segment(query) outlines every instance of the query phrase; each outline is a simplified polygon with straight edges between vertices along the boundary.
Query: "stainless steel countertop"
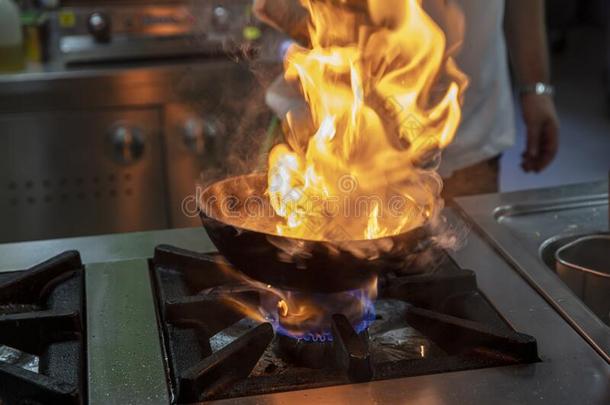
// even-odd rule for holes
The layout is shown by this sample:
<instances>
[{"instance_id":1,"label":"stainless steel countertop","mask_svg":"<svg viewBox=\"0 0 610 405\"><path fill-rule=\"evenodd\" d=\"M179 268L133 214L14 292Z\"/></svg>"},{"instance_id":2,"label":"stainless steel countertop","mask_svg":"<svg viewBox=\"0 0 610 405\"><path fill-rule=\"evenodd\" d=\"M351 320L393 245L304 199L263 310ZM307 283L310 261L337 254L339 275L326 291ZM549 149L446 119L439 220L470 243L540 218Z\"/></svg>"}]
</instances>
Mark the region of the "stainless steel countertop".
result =
<instances>
[{"instance_id":1,"label":"stainless steel countertop","mask_svg":"<svg viewBox=\"0 0 610 405\"><path fill-rule=\"evenodd\" d=\"M56 61L43 63L28 63L23 70L12 72L2 72L0 75L0 87L8 83L23 82L42 80L52 80L60 78L69 78L89 76L96 76L108 72L112 72L118 70L123 70L131 65L121 65L119 64L114 67L99 67L95 68L81 67L76 67L70 68L63 63Z\"/></svg>"},{"instance_id":2,"label":"stainless steel countertop","mask_svg":"<svg viewBox=\"0 0 610 405\"><path fill-rule=\"evenodd\" d=\"M228 59L215 56L214 57L188 58L183 61L179 59L155 60L154 62L146 61L120 62L74 65L75 66L67 65L60 61L54 61L41 64L30 63L23 70L12 72L6 72L0 73L0 91L8 89L8 85L12 83L20 83L42 81L49 81L65 79L90 78L113 75L130 71L144 71L148 70L165 71L169 71L179 69L193 69L202 64L206 63L222 61Z\"/></svg>"},{"instance_id":3,"label":"stainless steel countertop","mask_svg":"<svg viewBox=\"0 0 610 405\"><path fill-rule=\"evenodd\" d=\"M151 257L155 246L162 244L172 244L187 249L198 251L215 251L214 247L203 228L185 228L179 229L104 235L29 242L23 242L0 244L0 272L23 269L43 260L67 250L79 250L84 264L112 262L135 259L143 259Z\"/></svg>"},{"instance_id":4,"label":"stainless steel countertop","mask_svg":"<svg viewBox=\"0 0 610 405\"><path fill-rule=\"evenodd\" d=\"M150 305L153 300L153 291L149 282L149 269L146 261L137 259L112 263L93 264L87 267L86 280L87 314L87 348L88 378L91 383L88 390L88 405L120 404L141 405L167 404L169 400L169 391L165 389L166 377L162 352L159 341L155 308Z\"/></svg>"},{"instance_id":5,"label":"stainless steel countertop","mask_svg":"<svg viewBox=\"0 0 610 405\"><path fill-rule=\"evenodd\" d=\"M523 277L523 271L515 268L475 229L470 233L466 247L453 255L460 265L476 271L479 287L516 330L533 336L537 339L541 363L449 373L259 396L222 401L228 403L261 404L298 403L334 404L339 403L428 404L610 404L610 366L599 354ZM109 265L87 265L87 292L95 291L97 306L87 305L88 322L103 322L107 312L95 313L100 307L113 310L112 318L119 326L133 323L133 311L154 311L152 297L147 293L135 300L129 309L120 274L132 271L145 263L145 258L150 257L156 244L166 243L200 251L210 250L212 246L201 228L176 230L0 245L0 269L6 270L24 267L65 249L79 249L86 263L117 262ZM158 351L159 337L145 332L136 339L114 339L109 335L89 342L95 345L89 358L90 392L108 395L106 403L131 403L122 394L128 392L141 392L143 381L159 381L158 371L142 367L142 361L157 364L161 355ZM114 370L117 379L124 385L119 392L108 392L108 378L101 378L108 370L98 370L115 361L129 370ZM146 384L151 403L163 404L167 395L167 388L161 384ZM113 272L114 282L104 283L96 281L108 266L122 270ZM150 280L140 277L137 284L129 283L130 287L150 291ZM457 226L467 226L456 212L447 210L448 219ZM561 282L556 277L548 280L548 287L559 288ZM119 353L134 353L127 362ZM133 345L156 348L144 352ZM93 396L93 403L104 403L99 396ZM122 305L106 303L121 298ZM137 397L133 403L143 400Z\"/></svg>"},{"instance_id":6,"label":"stainless steel countertop","mask_svg":"<svg viewBox=\"0 0 610 405\"><path fill-rule=\"evenodd\" d=\"M502 256L517 269L520 274L577 330L610 363L610 328L591 311L558 277L542 260L541 249L551 241L564 237L608 231L608 181L600 181L593 183L572 185L532 191L523 191L458 199L458 203L463 211L492 244L496 246Z\"/></svg>"}]
</instances>

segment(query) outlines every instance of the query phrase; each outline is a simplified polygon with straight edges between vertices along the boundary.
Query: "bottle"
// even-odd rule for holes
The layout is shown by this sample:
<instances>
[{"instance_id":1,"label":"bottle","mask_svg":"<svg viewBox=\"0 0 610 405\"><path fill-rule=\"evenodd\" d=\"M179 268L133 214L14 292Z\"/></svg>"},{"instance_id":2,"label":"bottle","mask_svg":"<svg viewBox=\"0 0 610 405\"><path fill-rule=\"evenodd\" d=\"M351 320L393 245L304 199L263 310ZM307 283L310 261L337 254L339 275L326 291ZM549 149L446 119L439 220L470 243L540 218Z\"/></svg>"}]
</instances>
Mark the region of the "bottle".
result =
<instances>
[{"instance_id":1,"label":"bottle","mask_svg":"<svg viewBox=\"0 0 610 405\"><path fill-rule=\"evenodd\" d=\"M11 0L0 0L0 71L13 71L22 70L24 66L23 37L20 18L20 12L16 4Z\"/></svg>"}]
</instances>

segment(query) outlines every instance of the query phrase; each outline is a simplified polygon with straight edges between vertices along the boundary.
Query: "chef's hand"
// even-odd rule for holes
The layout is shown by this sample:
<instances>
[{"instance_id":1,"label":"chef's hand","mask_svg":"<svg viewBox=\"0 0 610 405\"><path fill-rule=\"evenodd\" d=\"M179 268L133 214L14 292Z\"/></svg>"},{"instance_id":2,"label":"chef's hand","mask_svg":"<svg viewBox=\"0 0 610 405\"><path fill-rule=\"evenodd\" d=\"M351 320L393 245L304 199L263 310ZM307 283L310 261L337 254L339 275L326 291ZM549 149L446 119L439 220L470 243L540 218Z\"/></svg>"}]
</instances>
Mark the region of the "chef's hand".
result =
<instances>
[{"instance_id":1,"label":"chef's hand","mask_svg":"<svg viewBox=\"0 0 610 405\"><path fill-rule=\"evenodd\" d=\"M559 145L559 121L554 102L551 96L530 94L524 94L521 98L521 106L523 117L527 131L527 137L526 148L522 156L522 167L525 172L539 172L546 168L553 160L557 153Z\"/></svg>"},{"instance_id":2,"label":"chef's hand","mask_svg":"<svg viewBox=\"0 0 610 405\"><path fill-rule=\"evenodd\" d=\"M255 0L253 6L253 11L256 17L262 21L278 30L287 34L295 40L304 43L308 43L307 24L307 10L300 4L299 0Z\"/></svg>"}]
</instances>

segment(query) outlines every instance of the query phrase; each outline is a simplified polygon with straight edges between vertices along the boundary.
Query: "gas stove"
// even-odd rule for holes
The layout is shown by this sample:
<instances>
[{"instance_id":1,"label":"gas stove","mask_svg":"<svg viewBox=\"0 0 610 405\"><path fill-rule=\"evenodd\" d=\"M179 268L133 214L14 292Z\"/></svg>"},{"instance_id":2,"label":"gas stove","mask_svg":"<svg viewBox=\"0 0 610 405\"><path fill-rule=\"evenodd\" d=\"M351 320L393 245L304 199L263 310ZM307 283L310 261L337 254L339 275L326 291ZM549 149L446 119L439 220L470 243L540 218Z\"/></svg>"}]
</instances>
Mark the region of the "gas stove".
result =
<instances>
[{"instance_id":1,"label":"gas stove","mask_svg":"<svg viewBox=\"0 0 610 405\"><path fill-rule=\"evenodd\" d=\"M251 404L289 403L303 401L318 403L492 403L606 404L610 398L610 365L583 336L552 307L476 230L470 234L467 246L457 253L436 252L435 265L413 274L389 273L378 280L379 293L372 309L364 312L365 323L356 323L339 311L330 315L330 333L297 338L279 329L277 323L251 320L224 298L228 296L257 305L266 301L265 294L232 276L231 267L215 252L202 229L177 230L0 245L0 345L0 395L6 404L183 404L210 401ZM26 270L15 271L71 248L81 252L69 251ZM449 221L462 227L464 223L455 211L448 210ZM561 292L558 278L553 293Z\"/></svg>"},{"instance_id":2,"label":"gas stove","mask_svg":"<svg viewBox=\"0 0 610 405\"><path fill-rule=\"evenodd\" d=\"M217 253L202 254L162 244L156 248L149 264L157 313L157 319L171 403L178 404L370 381L482 368L539 362L535 338L515 332L477 288L475 274L458 266L445 252L438 251L432 268L413 275L387 274L380 281L380 292L364 328L357 330L343 313L332 314L332 335L299 339L274 328L271 323L253 321L224 299L226 295L256 302L265 301L264 293L249 288L223 269L229 264ZM83 266L77 251L63 253L23 272L4 273L0 291L2 295L0 378L5 388L0 394L10 403L22 402L76 404L86 403L84 322L82 318L83 298Z\"/></svg>"},{"instance_id":3,"label":"gas stove","mask_svg":"<svg viewBox=\"0 0 610 405\"><path fill-rule=\"evenodd\" d=\"M515 332L478 290L474 273L460 268L443 252L438 252L439 258L433 268L420 274L403 276L390 274L380 281L380 294L375 304L375 314L365 330L356 330L343 313L332 314L332 336L316 338L296 338L279 331L275 334L271 323L257 323L248 319L223 296L228 290L238 291L230 294L251 295L241 300L263 301L266 293L247 289L221 268L227 263L218 254L200 254L169 246L158 246L150 263L155 286L159 317L170 378L170 389L175 403L185 403L326 386L533 362L539 361L534 337ZM225 291L217 295L219 286Z\"/></svg>"}]
</instances>

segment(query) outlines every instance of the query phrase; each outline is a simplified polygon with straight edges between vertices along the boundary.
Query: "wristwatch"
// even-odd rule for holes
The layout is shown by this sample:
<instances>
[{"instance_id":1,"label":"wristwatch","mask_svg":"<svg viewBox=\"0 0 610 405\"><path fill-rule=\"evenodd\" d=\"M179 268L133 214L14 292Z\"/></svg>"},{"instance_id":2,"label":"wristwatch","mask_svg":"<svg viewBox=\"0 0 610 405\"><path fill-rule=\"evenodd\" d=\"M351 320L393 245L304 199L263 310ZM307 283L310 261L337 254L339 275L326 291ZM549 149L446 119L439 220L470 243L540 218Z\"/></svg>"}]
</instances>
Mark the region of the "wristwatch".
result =
<instances>
[{"instance_id":1,"label":"wristwatch","mask_svg":"<svg viewBox=\"0 0 610 405\"><path fill-rule=\"evenodd\" d=\"M520 95L532 94L537 95L544 95L553 96L555 92L554 86L546 83L538 82L537 83L529 84L519 87L518 91Z\"/></svg>"}]
</instances>

